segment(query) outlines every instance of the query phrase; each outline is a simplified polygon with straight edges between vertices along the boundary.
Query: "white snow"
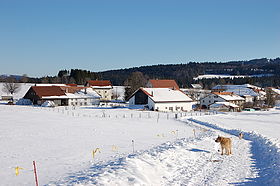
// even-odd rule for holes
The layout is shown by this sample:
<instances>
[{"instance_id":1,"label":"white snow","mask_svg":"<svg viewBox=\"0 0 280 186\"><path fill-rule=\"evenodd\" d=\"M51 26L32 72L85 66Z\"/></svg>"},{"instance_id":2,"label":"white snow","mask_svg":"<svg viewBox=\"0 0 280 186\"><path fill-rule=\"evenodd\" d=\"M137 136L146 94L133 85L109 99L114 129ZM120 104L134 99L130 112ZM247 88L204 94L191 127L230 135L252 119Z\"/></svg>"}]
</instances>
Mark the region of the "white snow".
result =
<instances>
[{"instance_id":1,"label":"white snow","mask_svg":"<svg viewBox=\"0 0 280 186\"><path fill-rule=\"evenodd\" d=\"M218 107L222 105L228 106L236 108L240 107L239 106L235 104L228 102L215 102L215 103L210 105L210 107Z\"/></svg>"},{"instance_id":2,"label":"white snow","mask_svg":"<svg viewBox=\"0 0 280 186\"><path fill-rule=\"evenodd\" d=\"M227 101L242 100L246 100L240 96L234 94L228 95L217 94L218 96Z\"/></svg>"},{"instance_id":3,"label":"white snow","mask_svg":"<svg viewBox=\"0 0 280 186\"><path fill-rule=\"evenodd\" d=\"M36 160L40 185L175 185L276 185L280 185L280 132L280 110L263 111L220 114L195 112L179 114L179 121L174 119L174 114L143 111L136 111L125 109L89 109L92 107L70 107L46 108L27 106L12 106L0 105L0 165L0 185L34 185L34 179L32 168L32 161ZM218 150L220 145L213 141L219 135L230 137L233 142L233 154L229 156L222 156ZM23 168L17 177L14 170L17 166ZM239 132L244 132L244 139L240 140L237 136ZM95 153L93 158L92 151L99 147L100 151Z\"/></svg>"},{"instance_id":4,"label":"white snow","mask_svg":"<svg viewBox=\"0 0 280 186\"><path fill-rule=\"evenodd\" d=\"M40 185L63 178L80 170L86 169L95 163L125 156L132 152L132 140L134 140L135 146L135 151L149 149L168 141L172 141L192 134L191 129L180 122L173 120L174 114L157 113L153 112L133 111L126 109L112 110L62 107L54 108L48 108L25 106L12 106L0 105L0 175L1 180L0 185L34 185L34 180L32 169L32 161L35 160L37 164ZM17 177L15 174L15 167L18 166L24 168ZM99 148L101 152L96 154L94 160L92 156L92 150Z\"/></svg>"},{"instance_id":5,"label":"white snow","mask_svg":"<svg viewBox=\"0 0 280 186\"><path fill-rule=\"evenodd\" d=\"M228 75L222 74L224 75L216 74L208 74L204 75L199 75L199 76L192 79L196 80L205 79L222 78L232 78L230 79L238 78L253 77L264 77L273 76L273 74L266 74L250 75Z\"/></svg>"}]
</instances>

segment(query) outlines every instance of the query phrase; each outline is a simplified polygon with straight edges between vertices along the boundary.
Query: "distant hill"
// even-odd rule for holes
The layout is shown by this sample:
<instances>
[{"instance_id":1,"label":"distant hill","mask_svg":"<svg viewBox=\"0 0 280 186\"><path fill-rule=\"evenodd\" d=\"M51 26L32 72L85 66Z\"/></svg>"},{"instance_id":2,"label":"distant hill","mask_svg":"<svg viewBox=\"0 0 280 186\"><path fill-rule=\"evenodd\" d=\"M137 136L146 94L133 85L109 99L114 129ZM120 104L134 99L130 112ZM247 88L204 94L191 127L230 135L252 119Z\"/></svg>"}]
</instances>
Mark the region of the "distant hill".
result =
<instances>
[{"instance_id":1,"label":"distant hill","mask_svg":"<svg viewBox=\"0 0 280 186\"><path fill-rule=\"evenodd\" d=\"M210 74L231 75L245 75L256 76L253 78L262 78L255 75L267 74L276 75L280 76L280 58L272 59L263 58L261 59L255 59L247 61L233 61L220 63L216 62L203 62L205 63L192 62L185 64L177 64L159 65L145 66L123 69L115 70L111 70L97 73L101 79L107 79L112 81L116 85L122 85L125 80L129 77L131 73L137 71L141 72L149 78L152 79L175 79L180 87L190 87L190 84L196 82L193 78L194 78L200 75Z\"/></svg>"},{"instance_id":2,"label":"distant hill","mask_svg":"<svg viewBox=\"0 0 280 186\"><path fill-rule=\"evenodd\" d=\"M124 85L124 82L130 77L133 72L142 72L147 79L175 79L179 86L184 88L191 87L191 83L199 83L205 87L203 88L210 88L218 84L242 84L249 83L264 87L269 86L280 86L280 58L272 59L262 58L260 59L254 59L246 61L213 62L191 62L183 64L169 64L163 65L163 64L130 68L97 72L91 72L87 70L78 69L64 70L60 70L57 76L47 76L40 78L24 78L21 76L14 76L18 82L41 83L68 83L85 84L86 81L90 79L97 79L110 80L115 86ZM216 79L198 78L195 77L204 77L201 75L215 75ZM0 81L4 81L10 75L0 75Z\"/></svg>"}]
</instances>

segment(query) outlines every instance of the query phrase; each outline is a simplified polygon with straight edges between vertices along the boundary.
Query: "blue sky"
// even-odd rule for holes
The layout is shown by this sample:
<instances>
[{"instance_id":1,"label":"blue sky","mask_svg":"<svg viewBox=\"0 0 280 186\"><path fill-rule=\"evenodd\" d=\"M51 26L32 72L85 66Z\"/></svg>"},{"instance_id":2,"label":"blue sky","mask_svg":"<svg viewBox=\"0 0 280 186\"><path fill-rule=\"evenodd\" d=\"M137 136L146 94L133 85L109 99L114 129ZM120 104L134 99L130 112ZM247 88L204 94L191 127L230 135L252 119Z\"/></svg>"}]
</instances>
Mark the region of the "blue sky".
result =
<instances>
[{"instance_id":1,"label":"blue sky","mask_svg":"<svg viewBox=\"0 0 280 186\"><path fill-rule=\"evenodd\" d=\"M36 0L32 1L26 0L0 0L0 74L26 74L30 76L37 77L48 75L56 75L60 69L80 68L95 71L100 71L146 65L159 64L184 63L191 61L201 62L206 61L216 61L245 60L264 57L275 58L280 56L280 0L195 0L191 1L183 0L100 0Z\"/></svg>"}]
</instances>

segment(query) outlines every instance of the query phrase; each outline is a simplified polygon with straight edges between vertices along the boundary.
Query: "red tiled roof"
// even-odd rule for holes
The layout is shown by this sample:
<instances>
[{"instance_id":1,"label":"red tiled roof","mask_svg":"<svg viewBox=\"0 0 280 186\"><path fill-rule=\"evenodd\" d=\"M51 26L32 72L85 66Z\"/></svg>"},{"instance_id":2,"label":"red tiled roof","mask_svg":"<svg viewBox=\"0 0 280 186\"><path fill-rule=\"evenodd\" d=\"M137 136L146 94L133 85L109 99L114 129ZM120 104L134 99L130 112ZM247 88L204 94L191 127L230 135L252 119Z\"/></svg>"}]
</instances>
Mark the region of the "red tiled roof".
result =
<instances>
[{"instance_id":1,"label":"red tiled roof","mask_svg":"<svg viewBox=\"0 0 280 186\"><path fill-rule=\"evenodd\" d=\"M56 86L32 86L33 91L34 90L38 97L39 96L41 99L44 96L62 96L66 94L64 92L60 87Z\"/></svg>"},{"instance_id":2,"label":"red tiled roof","mask_svg":"<svg viewBox=\"0 0 280 186\"><path fill-rule=\"evenodd\" d=\"M232 95L234 93L230 92L212 92L213 94L220 95Z\"/></svg>"},{"instance_id":3,"label":"red tiled roof","mask_svg":"<svg viewBox=\"0 0 280 186\"><path fill-rule=\"evenodd\" d=\"M175 80L149 80L150 84L151 82L152 88L172 88L179 89L179 87L176 82Z\"/></svg>"},{"instance_id":4,"label":"red tiled roof","mask_svg":"<svg viewBox=\"0 0 280 186\"><path fill-rule=\"evenodd\" d=\"M67 86L76 87L77 87L77 84L66 84Z\"/></svg>"},{"instance_id":5,"label":"red tiled roof","mask_svg":"<svg viewBox=\"0 0 280 186\"><path fill-rule=\"evenodd\" d=\"M108 80L90 80L88 81L87 81L90 87L91 86L112 86L111 82Z\"/></svg>"},{"instance_id":6,"label":"red tiled roof","mask_svg":"<svg viewBox=\"0 0 280 186\"><path fill-rule=\"evenodd\" d=\"M60 88L66 93L75 93L80 90L85 88L89 88L87 87L75 87L67 86L69 87L65 86L61 86Z\"/></svg>"}]
</instances>

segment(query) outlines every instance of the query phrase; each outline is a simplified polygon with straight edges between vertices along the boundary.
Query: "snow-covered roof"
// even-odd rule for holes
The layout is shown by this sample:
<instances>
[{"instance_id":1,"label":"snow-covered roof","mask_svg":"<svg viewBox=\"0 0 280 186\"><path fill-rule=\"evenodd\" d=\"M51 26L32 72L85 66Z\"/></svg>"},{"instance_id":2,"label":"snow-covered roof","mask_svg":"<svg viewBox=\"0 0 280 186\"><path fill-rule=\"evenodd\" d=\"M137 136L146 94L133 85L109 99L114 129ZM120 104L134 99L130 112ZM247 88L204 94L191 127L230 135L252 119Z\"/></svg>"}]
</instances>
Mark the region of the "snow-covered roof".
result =
<instances>
[{"instance_id":1,"label":"snow-covered roof","mask_svg":"<svg viewBox=\"0 0 280 186\"><path fill-rule=\"evenodd\" d=\"M65 95L57 96L44 96L41 98L46 99L79 99L88 98L97 99L101 97L98 93L97 93L91 88L84 88L86 89L82 89L74 93L65 93Z\"/></svg>"},{"instance_id":2,"label":"snow-covered roof","mask_svg":"<svg viewBox=\"0 0 280 186\"><path fill-rule=\"evenodd\" d=\"M237 95L233 95L235 94L231 95L218 95L225 100L229 101L240 100L245 100L245 99Z\"/></svg>"},{"instance_id":3,"label":"snow-covered roof","mask_svg":"<svg viewBox=\"0 0 280 186\"><path fill-rule=\"evenodd\" d=\"M112 89L114 87L110 85L111 86L90 86L94 89Z\"/></svg>"},{"instance_id":4,"label":"snow-covered roof","mask_svg":"<svg viewBox=\"0 0 280 186\"><path fill-rule=\"evenodd\" d=\"M60 86L58 87L63 86L68 86L65 84L35 84L35 86Z\"/></svg>"},{"instance_id":5,"label":"snow-covered roof","mask_svg":"<svg viewBox=\"0 0 280 186\"><path fill-rule=\"evenodd\" d=\"M100 98L102 97L91 88L84 88L86 89L82 89L73 94L74 93L67 93L65 94L69 97L67 98Z\"/></svg>"},{"instance_id":6,"label":"snow-covered roof","mask_svg":"<svg viewBox=\"0 0 280 186\"><path fill-rule=\"evenodd\" d=\"M213 89L227 89L242 88L247 88L256 89L260 89L262 88L254 85L248 84L243 84L241 85L217 85L212 88Z\"/></svg>"},{"instance_id":7,"label":"snow-covered roof","mask_svg":"<svg viewBox=\"0 0 280 186\"><path fill-rule=\"evenodd\" d=\"M245 100L245 99L238 95L232 94L234 93L224 92L214 92L212 93L218 96L227 101L234 101L241 100Z\"/></svg>"},{"instance_id":8,"label":"snow-covered roof","mask_svg":"<svg viewBox=\"0 0 280 186\"><path fill-rule=\"evenodd\" d=\"M217 102L215 103L210 105L210 107L219 107L223 105L227 106L228 107L238 108L239 106L235 104L228 102Z\"/></svg>"},{"instance_id":9,"label":"snow-covered roof","mask_svg":"<svg viewBox=\"0 0 280 186\"><path fill-rule=\"evenodd\" d=\"M194 101L180 90L174 90L170 88L141 88L142 91L147 94L150 98L151 99L155 102L189 102Z\"/></svg>"},{"instance_id":10,"label":"snow-covered roof","mask_svg":"<svg viewBox=\"0 0 280 186\"><path fill-rule=\"evenodd\" d=\"M249 84L245 84L243 85L217 85L211 89L221 89L219 90L223 89L227 91L228 92L232 92L237 95L242 96L248 95L252 96L256 97L254 96L259 96L259 94L252 89L256 89L259 90L262 88L254 86Z\"/></svg>"}]
</instances>

